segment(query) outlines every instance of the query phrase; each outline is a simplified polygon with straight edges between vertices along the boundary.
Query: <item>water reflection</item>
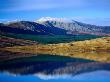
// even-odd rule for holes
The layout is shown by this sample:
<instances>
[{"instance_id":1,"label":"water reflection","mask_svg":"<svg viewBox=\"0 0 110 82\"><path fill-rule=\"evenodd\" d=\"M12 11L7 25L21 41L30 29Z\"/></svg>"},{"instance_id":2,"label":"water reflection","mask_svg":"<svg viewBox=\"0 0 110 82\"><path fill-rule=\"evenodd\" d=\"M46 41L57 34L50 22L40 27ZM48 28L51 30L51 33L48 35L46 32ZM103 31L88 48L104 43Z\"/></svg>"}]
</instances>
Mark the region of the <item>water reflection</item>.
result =
<instances>
[{"instance_id":1,"label":"water reflection","mask_svg":"<svg viewBox=\"0 0 110 82\"><path fill-rule=\"evenodd\" d=\"M103 77L108 77L110 74L110 63L99 62L88 60L76 58L65 58L65 57L63 58L59 56L51 56L51 57L47 55L43 56L44 55L40 56L42 55L38 56L37 56L26 58L22 58L3 62L0 63L0 72L5 72L5 73L7 72L8 74L16 76L21 75L19 76L28 75L33 75L38 77L42 79L49 79L66 78L73 78L80 79L85 76L85 78L87 79L86 77L91 78L90 75L94 76L98 74L100 78L101 73L102 75L103 73ZM58 59L58 58L66 60L69 60L67 61L52 61L54 59ZM38 59L42 59L44 56L44 60L46 58L48 59L45 61L41 61L39 60L38 62ZM52 60L48 61L47 60L51 58Z\"/></svg>"}]
</instances>

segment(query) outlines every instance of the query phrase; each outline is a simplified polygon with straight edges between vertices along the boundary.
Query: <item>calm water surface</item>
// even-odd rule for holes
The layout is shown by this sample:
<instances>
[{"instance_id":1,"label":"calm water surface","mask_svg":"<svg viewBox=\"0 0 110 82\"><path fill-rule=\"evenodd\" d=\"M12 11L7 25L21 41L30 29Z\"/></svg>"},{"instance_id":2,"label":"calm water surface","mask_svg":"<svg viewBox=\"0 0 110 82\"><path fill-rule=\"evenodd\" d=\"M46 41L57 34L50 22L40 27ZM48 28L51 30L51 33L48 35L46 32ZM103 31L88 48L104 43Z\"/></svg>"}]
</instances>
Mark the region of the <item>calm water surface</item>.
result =
<instances>
[{"instance_id":1,"label":"calm water surface","mask_svg":"<svg viewBox=\"0 0 110 82\"><path fill-rule=\"evenodd\" d=\"M43 56L37 56L25 58L21 58L8 61L2 62L0 64L0 82L45 82L54 82L58 81L61 82L61 81L65 82L69 81L70 82L83 82L81 81L90 82L94 82L98 81L103 82L110 82L110 63L103 63L89 60L74 58L65 57L55 56L45 56L41 55ZM46 60L41 60L44 58Z\"/></svg>"}]
</instances>

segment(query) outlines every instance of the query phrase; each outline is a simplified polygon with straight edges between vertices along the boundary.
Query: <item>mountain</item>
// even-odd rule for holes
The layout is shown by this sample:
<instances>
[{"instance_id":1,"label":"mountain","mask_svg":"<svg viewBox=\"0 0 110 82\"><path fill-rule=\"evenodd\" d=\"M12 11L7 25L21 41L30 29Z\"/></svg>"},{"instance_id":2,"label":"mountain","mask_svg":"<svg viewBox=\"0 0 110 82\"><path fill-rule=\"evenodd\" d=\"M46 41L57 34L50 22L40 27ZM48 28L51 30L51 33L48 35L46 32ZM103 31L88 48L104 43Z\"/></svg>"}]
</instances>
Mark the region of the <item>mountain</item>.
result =
<instances>
[{"instance_id":1,"label":"mountain","mask_svg":"<svg viewBox=\"0 0 110 82\"><path fill-rule=\"evenodd\" d=\"M63 29L55 27L49 28L51 27L45 26L43 25L38 23L27 21L18 21L16 22L12 22L4 24L0 24L0 31L3 32L15 33L22 34L30 34L45 35L65 35L67 31Z\"/></svg>"},{"instance_id":2,"label":"mountain","mask_svg":"<svg viewBox=\"0 0 110 82\"><path fill-rule=\"evenodd\" d=\"M34 22L26 21L13 21L15 22L1 23L0 24L0 37L3 36L5 36L9 38L15 38L13 39L14 41L18 39L28 40L35 41L42 44L48 44L52 43L50 44L57 43L62 43L74 41L88 40L91 39L102 37L102 36L91 35L89 34L80 34L76 35L74 32L75 35L72 35L71 33L71 35L67 33L68 31L64 29L53 26L52 27L50 23L50 26L45 26L45 25ZM7 41L3 42L5 41L2 41L3 45L2 43L1 47L2 46L7 46L8 42L10 45L10 41L9 43L7 38ZM67 22L71 22L68 20L64 21ZM7 44L6 45L3 43L5 43L7 42ZM58 20L56 21L60 21L62 20ZM64 22L63 19L62 21ZM2 38L0 39L2 40Z\"/></svg>"},{"instance_id":3,"label":"mountain","mask_svg":"<svg viewBox=\"0 0 110 82\"><path fill-rule=\"evenodd\" d=\"M105 35L110 35L110 26L99 26L87 24L79 22L72 20L71 20L64 18L54 18L48 17L44 17L42 18L38 20L37 19L37 23L39 23L46 26L51 27L56 27L67 30L67 34L87 34L98 35L102 35L107 36Z\"/></svg>"},{"instance_id":4,"label":"mountain","mask_svg":"<svg viewBox=\"0 0 110 82\"><path fill-rule=\"evenodd\" d=\"M67 35L70 34L68 35L72 34L70 35L79 34L90 34L95 35L106 36L110 36L110 26L99 26L87 24L72 20L64 18L54 18L48 17L45 17L38 19L37 22L25 21L17 21L5 23L6 24L0 23L0 31L7 32L17 33L24 34L30 34L45 35Z\"/></svg>"}]
</instances>

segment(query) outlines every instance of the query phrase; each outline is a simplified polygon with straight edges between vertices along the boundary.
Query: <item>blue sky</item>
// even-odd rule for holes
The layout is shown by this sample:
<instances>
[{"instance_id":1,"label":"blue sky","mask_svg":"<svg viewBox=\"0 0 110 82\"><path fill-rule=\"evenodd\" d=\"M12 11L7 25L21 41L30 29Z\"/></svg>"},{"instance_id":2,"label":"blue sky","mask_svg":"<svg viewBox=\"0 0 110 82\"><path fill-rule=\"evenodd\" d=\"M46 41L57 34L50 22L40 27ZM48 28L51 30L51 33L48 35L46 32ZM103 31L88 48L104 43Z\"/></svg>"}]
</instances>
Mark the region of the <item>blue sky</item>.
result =
<instances>
[{"instance_id":1,"label":"blue sky","mask_svg":"<svg viewBox=\"0 0 110 82\"><path fill-rule=\"evenodd\" d=\"M17 20L36 20L42 17L56 17L61 18L59 17L68 18L72 18L79 21L84 22L95 24L104 25L110 25L110 0L0 0L0 21L4 21Z\"/></svg>"}]
</instances>

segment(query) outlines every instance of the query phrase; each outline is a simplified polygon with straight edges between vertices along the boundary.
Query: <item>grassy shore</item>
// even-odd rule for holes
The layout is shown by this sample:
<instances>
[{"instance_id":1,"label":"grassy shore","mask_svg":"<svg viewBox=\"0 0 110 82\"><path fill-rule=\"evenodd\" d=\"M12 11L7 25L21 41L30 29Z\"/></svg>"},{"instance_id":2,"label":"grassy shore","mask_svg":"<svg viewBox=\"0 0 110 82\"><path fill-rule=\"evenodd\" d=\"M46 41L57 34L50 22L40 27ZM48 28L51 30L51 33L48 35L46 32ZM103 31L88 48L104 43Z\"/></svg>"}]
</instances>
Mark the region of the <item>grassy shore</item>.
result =
<instances>
[{"instance_id":1,"label":"grassy shore","mask_svg":"<svg viewBox=\"0 0 110 82\"><path fill-rule=\"evenodd\" d=\"M1 50L4 50L14 52L30 53L33 54L46 54L57 55L66 56L78 58L88 59L98 61L106 62L110 62L110 37L105 37L101 38L89 40L74 42L67 43L51 44L44 45L40 44L31 46L21 46L7 47Z\"/></svg>"}]
</instances>

